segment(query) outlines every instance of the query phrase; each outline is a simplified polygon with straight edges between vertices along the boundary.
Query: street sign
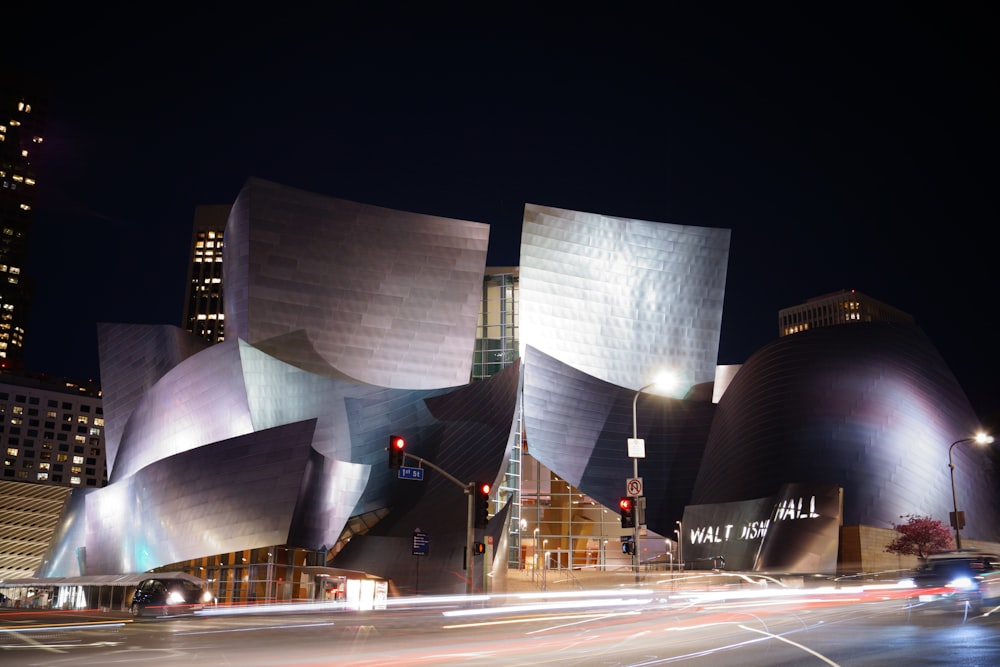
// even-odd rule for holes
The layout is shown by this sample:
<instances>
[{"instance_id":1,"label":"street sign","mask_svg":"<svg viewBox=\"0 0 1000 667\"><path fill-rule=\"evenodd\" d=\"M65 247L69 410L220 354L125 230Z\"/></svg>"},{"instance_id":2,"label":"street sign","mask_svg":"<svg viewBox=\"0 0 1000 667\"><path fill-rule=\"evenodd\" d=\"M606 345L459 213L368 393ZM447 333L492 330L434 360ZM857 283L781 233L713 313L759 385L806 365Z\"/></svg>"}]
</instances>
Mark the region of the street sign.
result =
<instances>
[{"instance_id":1,"label":"street sign","mask_svg":"<svg viewBox=\"0 0 1000 667\"><path fill-rule=\"evenodd\" d=\"M412 555L421 555L423 556L428 555L429 549L429 539L427 534L418 531L414 531L412 541Z\"/></svg>"},{"instance_id":2,"label":"street sign","mask_svg":"<svg viewBox=\"0 0 1000 667\"><path fill-rule=\"evenodd\" d=\"M631 478L627 479L627 493L626 495L634 497L642 496L643 486L643 482L641 477L637 478Z\"/></svg>"},{"instance_id":3,"label":"street sign","mask_svg":"<svg viewBox=\"0 0 1000 667\"><path fill-rule=\"evenodd\" d=\"M424 472L423 468L402 466L398 469L398 473L397 475L399 479L408 479L420 481L424 480Z\"/></svg>"},{"instance_id":4,"label":"street sign","mask_svg":"<svg viewBox=\"0 0 1000 667\"><path fill-rule=\"evenodd\" d=\"M628 456L632 458L645 458L645 441L641 438L628 438L627 444Z\"/></svg>"}]
</instances>

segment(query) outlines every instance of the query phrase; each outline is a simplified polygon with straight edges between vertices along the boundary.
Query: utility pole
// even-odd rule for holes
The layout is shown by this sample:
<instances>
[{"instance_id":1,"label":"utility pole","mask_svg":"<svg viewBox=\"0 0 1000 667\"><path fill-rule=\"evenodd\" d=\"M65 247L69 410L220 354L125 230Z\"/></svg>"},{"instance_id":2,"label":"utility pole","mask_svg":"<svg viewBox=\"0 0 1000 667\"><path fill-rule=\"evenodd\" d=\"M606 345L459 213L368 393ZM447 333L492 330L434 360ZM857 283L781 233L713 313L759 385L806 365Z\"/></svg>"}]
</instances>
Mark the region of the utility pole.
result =
<instances>
[{"instance_id":1,"label":"utility pole","mask_svg":"<svg viewBox=\"0 0 1000 667\"><path fill-rule=\"evenodd\" d=\"M401 463L405 464L406 457L416 459L421 465L426 465L440 473L447 479L461 488L467 496L467 519L466 542L464 559L467 573L466 591L470 596L473 591L473 577L474 565L473 554L474 530L474 521L476 482L464 483L440 467L424 458L402 451L401 456Z\"/></svg>"}]
</instances>

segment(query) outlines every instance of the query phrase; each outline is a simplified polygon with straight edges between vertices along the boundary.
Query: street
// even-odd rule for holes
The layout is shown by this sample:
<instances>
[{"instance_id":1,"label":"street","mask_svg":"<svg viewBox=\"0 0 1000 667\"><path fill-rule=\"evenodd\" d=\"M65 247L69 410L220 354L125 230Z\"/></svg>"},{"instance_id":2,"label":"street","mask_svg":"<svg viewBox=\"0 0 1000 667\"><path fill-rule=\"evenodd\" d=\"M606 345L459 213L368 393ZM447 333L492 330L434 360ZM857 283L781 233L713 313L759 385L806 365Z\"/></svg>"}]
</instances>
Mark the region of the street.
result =
<instances>
[{"instance_id":1,"label":"street","mask_svg":"<svg viewBox=\"0 0 1000 667\"><path fill-rule=\"evenodd\" d=\"M858 589L768 592L720 591L691 594L643 589L562 594L392 598L384 609L352 610L343 607L291 605L269 608L209 610L203 614L164 618L132 619L124 615L95 612L0 612L0 664L25 667L99 665L299 666L332 665L649 665L679 663L697 666L746 667L782 665L1000 665L1000 647L996 641L1000 612L975 616L910 607L901 590Z\"/></svg>"}]
</instances>

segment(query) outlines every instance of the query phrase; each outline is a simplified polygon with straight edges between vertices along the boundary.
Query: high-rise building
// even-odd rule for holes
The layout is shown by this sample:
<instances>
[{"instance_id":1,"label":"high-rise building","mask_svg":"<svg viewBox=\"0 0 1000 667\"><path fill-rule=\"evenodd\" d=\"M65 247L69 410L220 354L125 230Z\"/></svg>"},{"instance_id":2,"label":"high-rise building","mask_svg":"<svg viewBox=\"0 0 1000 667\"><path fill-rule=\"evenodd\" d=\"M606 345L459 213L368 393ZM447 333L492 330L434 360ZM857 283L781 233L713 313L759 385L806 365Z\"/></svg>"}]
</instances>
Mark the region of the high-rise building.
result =
<instances>
[{"instance_id":1,"label":"high-rise building","mask_svg":"<svg viewBox=\"0 0 1000 667\"><path fill-rule=\"evenodd\" d=\"M42 144L48 96L45 84L35 81L24 75L5 71L0 82L0 189L0 372L13 373L23 372L23 350L31 296L30 277L25 273L24 268Z\"/></svg>"},{"instance_id":2,"label":"high-rise building","mask_svg":"<svg viewBox=\"0 0 1000 667\"><path fill-rule=\"evenodd\" d=\"M104 448L104 420L101 393L97 386L49 376L7 375L0 380L0 444L4 452L2 480L82 488L101 488L107 483L107 475Z\"/></svg>"},{"instance_id":3,"label":"high-rise building","mask_svg":"<svg viewBox=\"0 0 1000 667\"><path fill-rule=\"evenodd\" d=\"M196 207L187 282L183 329L211 343L222 342L225 338L225 320L223 296L223 248L224 232L230 209L230 205L204 205Z\"/></svg>"},{"instance_id":4,"label":"high-rise building","mask_svg":"<svg viewBox=\"0 0 1000 667\"><path fill-rule=\"evenodd\" d=\"M779 337L821 327L862 322L895 322L913 324L915 320L912 316L896 308L854 290L844 290L808 299L802 304L782 309L778 313L778 333Z\"/></svg>"}]
</instances>

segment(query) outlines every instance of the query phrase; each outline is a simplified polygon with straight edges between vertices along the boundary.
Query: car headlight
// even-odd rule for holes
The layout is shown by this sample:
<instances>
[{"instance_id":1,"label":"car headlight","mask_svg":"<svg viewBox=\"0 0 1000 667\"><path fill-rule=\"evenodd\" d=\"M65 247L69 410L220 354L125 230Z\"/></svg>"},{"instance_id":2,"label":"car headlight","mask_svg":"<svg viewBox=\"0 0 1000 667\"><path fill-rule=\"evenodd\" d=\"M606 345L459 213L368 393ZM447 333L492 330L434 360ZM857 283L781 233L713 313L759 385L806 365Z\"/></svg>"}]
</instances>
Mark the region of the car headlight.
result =
<instances>
[{"instance_id":1,"label":"car headlight","mask_svg":"<svg viewBox=\"0 0 1000 667\"><path fill-rule=\"evenodd\" d=\"M171 591L167 598L167 604L173 605L184 604L184 598L182 594L176 591Z\"/></svg>"},{"instance_id":2,"label":"car headlight","mask_svg":"<svg viewBox=\"0 0 1000 667\"><path fill-rule=\"evenodd\" d=\"M212 602L213 598L213 596L209 591L205 591L202 596L202 601L207 604Z\"/></svg>"},{"instance_id":3,"label":"car headlight","mask_svg":"<svg viewBox=\"0 0 1000 667\"><path fill-rule=\"evenodd\" d=\"M910 578L901 579L898 583L899 588L915 588L916 586L914 579Z\"/></svg>"},{"instance_id":4,"label":"car headlight","mask_svg":"<svg viewBox=\"0 0 1000 667\"><path fill-rule=\"evenodd\" d=\"M945 585L949 588L953 588L959 590L973 590L977 588L976 582L971 577L963 576L951 580Z\"/></svg>"}]
</instances>

